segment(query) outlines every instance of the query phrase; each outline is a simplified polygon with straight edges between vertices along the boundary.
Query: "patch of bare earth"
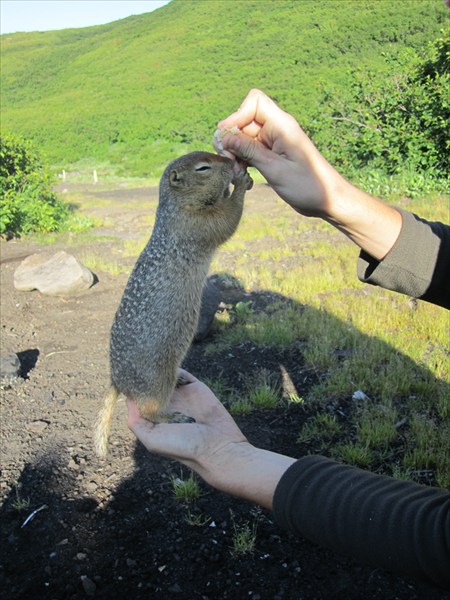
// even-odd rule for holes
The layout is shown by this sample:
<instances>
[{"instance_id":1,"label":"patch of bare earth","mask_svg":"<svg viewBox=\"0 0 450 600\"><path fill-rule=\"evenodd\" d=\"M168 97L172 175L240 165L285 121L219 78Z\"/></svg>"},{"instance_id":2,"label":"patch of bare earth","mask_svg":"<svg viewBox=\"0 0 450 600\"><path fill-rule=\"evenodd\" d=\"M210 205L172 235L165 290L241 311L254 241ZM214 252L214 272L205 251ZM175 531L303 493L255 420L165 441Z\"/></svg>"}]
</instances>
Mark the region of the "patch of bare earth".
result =
<instances>
[{"instance_id":1,"label":"patch of bare earth","mask_svg":"<svg viewBox=\"0 0 450 600\"><path fill-rule=\"evenodd\" d=\"M173 462L146 453L127 429L124 403L119 404L114 423L109 458L100 462L93 453L92 432L95 417L108 384L108 330L128 276L97 272L98 283L78 297L65 299L15 291L12 274L22 258L43 248L25 241L1 241L1 354L18 353L21 361L23 381L1 392L1 536L0 583L3 599L145 598L286 600L353 599L443 599L449 596L437 589L350 561L279 529L269 513L203 485L201 498L189 507L174 500L171 478L188 475L185 470ZM290 383L305 393L317 375L304 367L299 345L280 352L244 343L218 353L204 353L211 338L193 347L184 365L199 378L222 379L239 390L248 375L263 368L282 381L287 371ZM301 454L296 438L306 416L302 407L290 405L237 418L238 423L251 442L271 450L294 456ZM110 221L102 232L117 238L146 235L145 214L155 209L157 190L117 190L102 192L90 186L75 191L100 201L103 195L117 203L94 212ZM257 186L249 195L246 211L266 211L268 218L280 208L266 186ZM237 555L233 550L234 527L241 527L256 524L256 542L251 554ZM93 237L85 245L63 246L77 255L96 245ZM102 241L102 252L117 256L117 241ZM264 307L264 292L258 298ZM33 519L25 521L37 509ZM49 249L62 249L58 244Z\"/></svg>"}]
</instances>

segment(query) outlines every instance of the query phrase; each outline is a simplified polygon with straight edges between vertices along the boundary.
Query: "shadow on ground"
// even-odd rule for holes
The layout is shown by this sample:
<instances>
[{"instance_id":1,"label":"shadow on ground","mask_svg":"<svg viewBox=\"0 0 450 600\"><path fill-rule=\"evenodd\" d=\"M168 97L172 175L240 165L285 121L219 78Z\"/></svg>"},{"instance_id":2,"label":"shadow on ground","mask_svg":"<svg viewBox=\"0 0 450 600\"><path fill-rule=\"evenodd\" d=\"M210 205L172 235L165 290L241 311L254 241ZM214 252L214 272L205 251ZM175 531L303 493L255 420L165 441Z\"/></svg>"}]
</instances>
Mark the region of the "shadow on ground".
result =
<instances>
[{"instance_id":1,"label":"shadow on ground","mask_svg":"<svg viewBox=\"0 0 450 600\"><path fill-rule=\"evenodd\" d=\"M191 505L179 503L174 499L172 478L187 476L187 471L173 462L150 455L139 445L134 445L132 473L125 465L129 455L129 440L117 439L106 462L116 479L101 478L105 463L98 461L91 452L74 457L67 463L63 438L56 443L50 441L38 457L31 457L2 507L1 584L4 599L79 599L89 597L115 599L140 598L288 600L353 599L449 599L450 595L425 584L414 582L336 555L279 529L270 514L242 501L217 492L203 484L201 497ZM208 344L218 341L218 332L192 347L184 366L201 379L222 380L237 393L244 394L249 375L264 369L281 387L292 386L291 391L303 396L324 375L304 366L301 342L282 349L242 342L215 353L207 351ZM347 398L324 399L320 408L284 403L272 410L260 410L236 419L251 442L267 449L294 456L309 452L329 452L330 448L312 444L307 448L299 446L297 438L305 421L317 410L339 411L341 422L351 421L351 403ZM221 292L220 301L232 306L241 300L252 302L253 311L265 311L274 300L300 311L305 308L270 292L246 294L234 284ZM256 543L248 554L239 555L232 549L235 531L244 531L247 526L256 527ZM25 373L32 369L37 350L22 352L21 362ZM99 473L96 483L85 485L84 475L90 469ZM417 377L428 379L432 375L416 365ZM25 520L37 509L41 510L24 525ZM361 334L361 342L367 343L367 337ZM66 425L76 429L76 421Z\"/></svg>"}]
</instances>

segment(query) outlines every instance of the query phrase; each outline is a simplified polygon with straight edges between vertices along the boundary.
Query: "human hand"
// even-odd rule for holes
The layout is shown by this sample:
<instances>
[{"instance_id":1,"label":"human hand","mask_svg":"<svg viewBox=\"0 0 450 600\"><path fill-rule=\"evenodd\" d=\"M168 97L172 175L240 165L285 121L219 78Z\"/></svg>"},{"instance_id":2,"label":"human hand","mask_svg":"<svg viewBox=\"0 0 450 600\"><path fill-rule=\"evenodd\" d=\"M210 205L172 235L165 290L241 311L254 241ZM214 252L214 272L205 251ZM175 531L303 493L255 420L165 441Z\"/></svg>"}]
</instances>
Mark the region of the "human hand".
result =
<instances>
[{"instance_id":1,"label":"human hand","mask_svg":"<svg viewBox=\"0 0 450 600\"><path fill-rule=\"evenodd\" d=\"M241 130L241 134L225 134L221 140L221 147L214 141L217 151L225 155L236 157L259 170L279 195L302 215L323 217L328 214L332 193L333 185L342 184L342 178L321 155L293 117L278 107L276 103L260 90L255 89L250 91L237 111L217 124L219 129L237 127Z\"/></svg>"},{"instance_id":2,"label":"human hand","mask_svg":"<svg viewBox=\"0 0 450 600\"><path fill-rule=\"evenodd\" d=\"M214 486L215 470L223 468L221 456L228 456L232 445L248 443L231 416L209 388L189 373L180 368L179 373L188 383L175 389L167 411L177 411L194 418L196 423L153 423L140 416L136 403L127 399L128 413L128 426L149 451L178 460L198 473L206 480Z\"/></svg>"},{"instance_id":3,"label":"human hand","mask_svg":"<svg viewBox=\"0 0 450 600\"><path fill-rule=\"evenodd\" d=\"M129 427L148 450L177 460L194 470L206 481L215 488L256 503L266 508L271 509L275 489L282 475L296 459L254 447L249 443L227 411L209 388L187 372L180 369L179 372L189 383L176 389L169 404L169 410L176 410L196 419L196 423L152 423L142 418L134 401L127 400Z\"/></svg>"}]
</instances>

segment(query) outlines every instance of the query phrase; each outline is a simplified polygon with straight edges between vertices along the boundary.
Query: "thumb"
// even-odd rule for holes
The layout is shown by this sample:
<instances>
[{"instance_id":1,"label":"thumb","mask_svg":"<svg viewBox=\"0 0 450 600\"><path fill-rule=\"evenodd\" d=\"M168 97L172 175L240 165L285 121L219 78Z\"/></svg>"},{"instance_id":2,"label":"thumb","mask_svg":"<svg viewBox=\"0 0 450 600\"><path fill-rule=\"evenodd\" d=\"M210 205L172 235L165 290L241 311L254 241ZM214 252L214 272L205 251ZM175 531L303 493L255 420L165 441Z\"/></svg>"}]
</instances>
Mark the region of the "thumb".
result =
<instances>
[{"instance_id":1,"label":"thumb","mask_svg":"<svg viewBox=\"0 0 450 600\"><path fill-rule=\"evenodd\" d=\"M260 170L274 156L273 152L260 142L250 136L243 134L239 134L235 135L225 135L222 141L224 150L231 153L248 164Z\"/></svg>"},{"instance_id":2,"label":"thumb","mask_svg":"<svg viewBox=\"0 0 450 600\"><path fill-rule=\"evenodd\" d=\"M135 401L127 397L126 402L128 413L128 425L129 429L133 430L134 426L140 421L142 420L138 407Z\"/></svg>"}]
</instances>

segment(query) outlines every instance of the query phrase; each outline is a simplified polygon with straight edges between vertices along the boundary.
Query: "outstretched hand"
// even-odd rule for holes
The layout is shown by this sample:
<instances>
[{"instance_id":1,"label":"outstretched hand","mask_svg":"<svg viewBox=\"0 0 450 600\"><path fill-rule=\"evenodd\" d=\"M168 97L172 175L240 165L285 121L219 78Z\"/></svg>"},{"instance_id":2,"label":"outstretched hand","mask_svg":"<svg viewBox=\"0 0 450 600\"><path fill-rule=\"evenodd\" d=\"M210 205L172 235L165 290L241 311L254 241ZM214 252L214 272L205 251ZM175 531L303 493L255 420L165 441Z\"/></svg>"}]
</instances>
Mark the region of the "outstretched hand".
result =
<instances>
[{"instance_id":1,"label":"outstretched hand","mask_svg":"<svg viewBox=\"0 0 450 600\"><path fill-rule=\"evenodd\" d=\"M327 187L340 177L321 155L293 117L282 109L270 98L260 90L252 89L237 111L218 123L219 129L238 127L242 133L237 135L225 134L221 140L221 147L214 141L217 151L228 156L234 156L259 170L279 195L300 213L310 216L322 216L327 210Z\"/></svg>"},{"instance_id":2,"label":"outstretched hand","mask_svg":"<svg viewBox=\"0 0 450 600\"><path fill-rule=\"evenodd\" d=\"M230 415L209 388L189 373L180 368L179 373L188 383L177 388L174 392L168 407L169 412L177 411L194 418L196 423L153 423L140 416L136 402L127 399L128 413L128 426L149 451L178 460L196 471L205 479L210 479L205 470L213 456L215 461L234 444L247 443L246 439Z\"/></svg>"},{"instance_id":3,"label":"outstretched hand","mask_svg":"<svg viewBox=\"0 0 450 600\"><path fill-rule=\"evenodd\" d=\"M204 480L217 489L246 499L271 509L275 489L282 475L295 459L257 448L250 444L227 411L209 388L186 371L180 369L179 373L188 383L176 389L169 404L168 410L181 412L196 419L196 423L151 423L140 416L136 403L128 399L128 424L130 428L149 451L178 460L198 473Z\"/></svg>"},{"instance_id":4,"label":"outstretched hand","mask_svg":"<svg viewBox=\"0 0 450 600\"><path fill-rule=\"evenodd\" d=\"M402 226L402 218L398 211L350 184L323 157L293 117L278 107L276 103L260 90L254 89L249 92L239 109L217 124L224 134L219 145L217 138L213 142L218 152L235 157L258 169L278 195L302 215L322 218L344 233L363 250L378 260L382 260L392 248L398 237ZM237 134L225 133L235 127L242 131Z\"/></svg>"}]
</instances>

